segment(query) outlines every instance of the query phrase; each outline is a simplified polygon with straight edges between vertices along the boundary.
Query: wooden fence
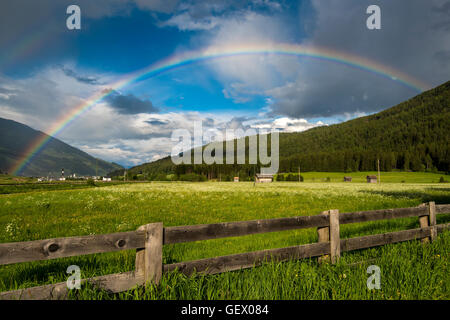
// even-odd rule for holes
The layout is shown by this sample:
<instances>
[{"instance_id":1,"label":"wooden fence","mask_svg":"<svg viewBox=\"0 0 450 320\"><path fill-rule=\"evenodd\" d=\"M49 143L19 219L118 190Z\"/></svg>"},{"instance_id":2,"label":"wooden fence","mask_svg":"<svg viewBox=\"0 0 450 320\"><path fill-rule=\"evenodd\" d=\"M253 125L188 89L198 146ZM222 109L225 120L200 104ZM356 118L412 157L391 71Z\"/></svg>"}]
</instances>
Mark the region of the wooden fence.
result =
<instances>
[{"instance_id":1,"label":"wooden fence","mask_svg":"<svg viewBox=\"0 0 450 320\"><path fill-rule=\"evenodd\" d=\"M265 261L282 261L312 257L319 257L320 260L330 259L333 264L339 259L341 252L356 250L416 239L426 242L433 241L439 232L450 228L450 223L436 225L436 214L450 213L450 204L436 205L433 201L416 207L342 213L337 210L330 210L318 215L271 219L186 226L163 227L163 223L153 223L142 226L135 231L110 234L60 238L32 241L0 244L0 265L51 259L124 250L136 249L136 266L134 271L107 275L81 280L112 293L122 292L150 281L158 283L163 273L176 269L187 275L197 272L212 274L248 268L259 265ZM264 233L317 227L318 237L317 243L244 253L163 265L162 260L163 245ZM407 217L419 217L420 228L394 232L344 239L340 239L339 226L345 224ZM63 299L67 297L68 291L66 282L9 291L0 293L0 299Z\"/></svg>"}]
</instances>

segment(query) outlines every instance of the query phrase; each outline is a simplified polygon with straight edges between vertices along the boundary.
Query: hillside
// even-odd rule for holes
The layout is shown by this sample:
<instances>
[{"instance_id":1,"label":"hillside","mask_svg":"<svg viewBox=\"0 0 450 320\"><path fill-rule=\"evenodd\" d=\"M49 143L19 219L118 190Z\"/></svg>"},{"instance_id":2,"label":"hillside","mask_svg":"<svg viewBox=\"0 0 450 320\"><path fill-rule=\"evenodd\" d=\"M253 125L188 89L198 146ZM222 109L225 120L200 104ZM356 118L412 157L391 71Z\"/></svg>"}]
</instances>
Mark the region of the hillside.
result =
<instances>
[{"instance_id":1,"label":"hillside","mask_svg":"<svg viewBox=\"0 0 450 320\"><path fill-rule=\"evenodd\" d=\"M19 174L25 176L43 176L52 175L56 177L60 176L62 167L64 168L66 176L73 173L80 175L96 175L96 168L99 175L105 175L110 171L122 169L123 168L119 165L95 158L86 153L63 142L55 138L51 137L49 141L46 145ZM23 124L11 120L0 118L0 172L8 172L12 166L24 156L23 152L35 141L43 135L47 136L46 134L31 128Z\"/></svg>"},{"instance_id":2,"label":"hillside","mask_svg":"<svg viewBox=\"0 0 450 320\"><path fill-rule=\"evenodd\" d=\"M302 132L280 134L280 167L279 172L297 172L300 164L302 171L369 171L376 170L377 159L380 159L381 170L388 171L395 169L416 171L433 170L450 172L450 141L449 137L450 127L450 81L379 113L351 120L343 123L327 126L318 127ZM252 176L256 168L248 165L218 165L174 166L169 157L157 161L138 166L129 170L130 175L142 174L150 178L162 173L167 174L174 173L181 174L193 172L213 178L217 177L219 173L223 176L238 174L242 177ZM112 174L121 174L120 170Z\"/></svg>"}]
</instances>

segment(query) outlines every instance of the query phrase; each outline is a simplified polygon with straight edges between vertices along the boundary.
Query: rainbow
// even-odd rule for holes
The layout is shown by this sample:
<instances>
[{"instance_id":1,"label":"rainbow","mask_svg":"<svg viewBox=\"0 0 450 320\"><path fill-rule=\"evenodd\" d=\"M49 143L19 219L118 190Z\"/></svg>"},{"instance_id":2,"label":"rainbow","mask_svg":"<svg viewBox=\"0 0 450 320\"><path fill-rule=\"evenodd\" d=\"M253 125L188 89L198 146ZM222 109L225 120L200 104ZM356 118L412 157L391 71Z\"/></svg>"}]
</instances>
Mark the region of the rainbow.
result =
<instances>
[{"instance_id":1,"label":"rainbow","mask_svg":"<svg viewBox=\"0 0 450 320\"><path fill-rule=\"evenodd\" d=\"M126 75L116 82L108 86L109 90L102 90L87 99L81 104L76 106L70 111L53 123L47 131L48 136L42 136L28 146L22 156L9 171L17 176L22 170L46 144L52 136L56 136L79 116L113 92L137 81L156 76L168 71L204 61L240 56L265 55L277 55L312 58L344 65L374 74L402 84L420 93L431 86L393 68L366 58L336 51L328 48L311 47L291 44L247 44L225 47L213 47L197 51L191 51L173 55L142 69Z\"/></svg>"}]
</instances>

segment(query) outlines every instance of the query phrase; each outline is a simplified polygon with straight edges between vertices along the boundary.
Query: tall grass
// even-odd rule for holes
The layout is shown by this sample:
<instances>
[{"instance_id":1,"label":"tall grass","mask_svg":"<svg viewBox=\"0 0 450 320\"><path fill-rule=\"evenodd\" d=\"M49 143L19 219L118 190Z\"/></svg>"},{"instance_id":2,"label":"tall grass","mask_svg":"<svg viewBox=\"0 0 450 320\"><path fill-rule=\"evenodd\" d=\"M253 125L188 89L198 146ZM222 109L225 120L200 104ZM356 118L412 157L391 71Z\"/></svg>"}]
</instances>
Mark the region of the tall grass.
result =
<instances>
[{"instance_id":1,"label":"tall grass","mask_svg":"<svg viewBox=\"0 0 450 320\"><path fill-rule=\"evenodd\" d=\"M278 263L271 262L257 268L212 275L193 275L188 277L177 272L171 272L164 275L160 284L137 288L124 293L110 294L88 287L78 292L71 292L71 298L84 299L119 299L123 300L148 299L154 300L177 299L283 299L289 300L322 299L450 299L449 256L450 232L445 232L433 244L423 244L419 241L413 241L350 253L344 253L337 265L319 264L315 258ZM370 265L378 265L381 271L381 289L368 289L367 282L369 275L366 268Z\"/></svg>"},{"instance_id":2,"label":"tall grass","mask_svg":"<svg viewBox=\"0 0 450 320\"><path fill-rule=\"evenodd\" d=\"M0 195L0 242L25 241L49 238L136 230L139 225L161 221L167 226L296 216L317 214L324 210L338 209L342 212L413 206L433 200L439 203L450 203L450 189L444 184L409 184L395 183L376 185L352 183L294 183L290 182L255 185L248 183L181 183L153 183L109 186L100 188L48 191ZM158 288L140 289L112 296L86 288L77 294L79 298L156 298L160 299L185 298L237 299L246 298L282 299L314 298L367 298L367 288L348 286L349 280L337 282L340 274L335 270L359 270L357 266L346 268L346 262L379 258L389 280L389 264L398 266L389 283L403 295L399 298L437 298L448 297L448 287L439 283L446 275L448 265L449 235L444 235L435 243L426 247L415 241L376 249L344 254L342 264L335 266L318 266L315 259L279 264L270 264L254 269L212 276L187 278L177 273L166 275ZM0 291L65 281L67 265L75 264L81 267L82 278L133 270L135 256L132 250L126 251L10 265L0 267ZM163 263L170 263L236 253L317 242L316 229L305 229L164 246ZM418 218L408 218L341 226L341 237L352 237L418 227ZM439 267L427 276L428 286L439 286L436 290L421 292L410 287L416 278L408 278L396 283L394 277L401 279L400 268L420 273L434 263ZM396 298L389 290L383 297L378 290L372 298ZM438 215L438 224L450 221L449 215ZM302 274L302 282L294 287L289 284ZM311 279L307 281L302 269L311 273ZM353 279L368 278L364 273ZM430 250L441 258L434 258Z\"/></svg>"}]
</instances>

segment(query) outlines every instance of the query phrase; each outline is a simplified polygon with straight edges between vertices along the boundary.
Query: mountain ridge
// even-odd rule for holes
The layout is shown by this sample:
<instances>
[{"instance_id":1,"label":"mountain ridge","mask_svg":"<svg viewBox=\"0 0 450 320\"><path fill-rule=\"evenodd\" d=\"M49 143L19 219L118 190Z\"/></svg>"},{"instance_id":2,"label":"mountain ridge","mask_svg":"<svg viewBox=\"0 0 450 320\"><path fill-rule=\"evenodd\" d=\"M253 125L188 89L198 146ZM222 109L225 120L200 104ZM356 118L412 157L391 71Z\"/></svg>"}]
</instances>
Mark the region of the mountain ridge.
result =
<instances>
[{"instance_id":1,"label":"mountain ridge","mask_svg":"<svg viewBox=\"0 0 450 320\"><path fill-rule=\"evenodd\" d=\"M61 173L61 169L64 168L66 177L74 172L78 175L105 175L110 171L123 169L123 167L115 163L111 163L94 157L83 151L68 144L41 131L33 129L32 127L10 119L0 118L0 168L1 172L8 172L11 167L26 156L23 151L27 149L32 143L43 136L50 137L41 151L33 157L32 161L25 166L18 174L25 176L45 176L49 175L59 177Z\"/></svg>"}]
</instances>

